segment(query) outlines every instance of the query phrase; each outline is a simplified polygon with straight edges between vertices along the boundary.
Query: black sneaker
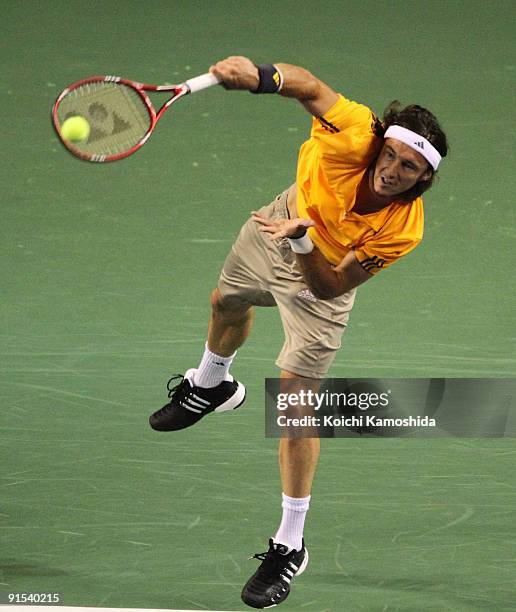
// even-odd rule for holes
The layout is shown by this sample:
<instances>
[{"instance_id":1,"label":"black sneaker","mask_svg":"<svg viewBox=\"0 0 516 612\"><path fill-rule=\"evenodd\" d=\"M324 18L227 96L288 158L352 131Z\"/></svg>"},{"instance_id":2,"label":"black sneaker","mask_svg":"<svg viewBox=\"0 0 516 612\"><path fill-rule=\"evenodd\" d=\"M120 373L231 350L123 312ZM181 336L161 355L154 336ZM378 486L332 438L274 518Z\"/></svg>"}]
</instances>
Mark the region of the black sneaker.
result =
<instances>
[{"instance_id":1,"label":"black sneaker","mask_svg":"<svg viewBox=\"0 0 516 612\"><path fill-rule=\"evenodd\" d=\"M244 402L246 393L244 385L229 376L229 380L225 380L217 386L212 388L203 388L194 386L193 379L196 369L189 369L184 376L178 375L170 380L167 385L170 402L149 417L149 423L152 428L159 431L174 431L186 428L194 424L207 414L211 412L222 412L237 408ZM171 388L171 383L179 378L183 380Z\"/></svg>"},{"instance_id":2,"label":"black sneaker","mask_svg":"<svg viewBox=\"0 0 516 612\"><path fill-rule=\"evenodd\" d=\"M307 566L309 557L303 541L302 549L297 551L275 541L271 538L269 542L269 550L265 553L256 554L252 557L263 561L260 566L244 587L240 598L249 606L260 609L273 607L282 602L287 598L290 592L290 583L292 578L301 574Z\"/></svg>"}]
</instances>

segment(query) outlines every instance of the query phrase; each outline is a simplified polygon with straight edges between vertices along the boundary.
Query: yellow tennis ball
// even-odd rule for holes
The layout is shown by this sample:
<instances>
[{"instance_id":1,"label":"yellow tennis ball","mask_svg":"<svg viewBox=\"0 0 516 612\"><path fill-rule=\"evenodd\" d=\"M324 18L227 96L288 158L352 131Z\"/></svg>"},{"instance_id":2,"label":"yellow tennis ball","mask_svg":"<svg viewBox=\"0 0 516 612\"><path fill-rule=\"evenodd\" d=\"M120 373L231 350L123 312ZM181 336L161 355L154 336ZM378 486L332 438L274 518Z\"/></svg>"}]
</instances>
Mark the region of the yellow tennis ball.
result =
<instances>
[{"instance_id":1,"label":"yellow tennis ball","mask_svg":"<svg viewBox=\"0 0 516 612\"><path fill-rule=\"evenodd\" d=\"M81 143L87 140L90 134L90 124L83 116L78 115L70 117L64 121L61 127L61 133L64 139L74 143Z\"/></svg>"}]
</instances>

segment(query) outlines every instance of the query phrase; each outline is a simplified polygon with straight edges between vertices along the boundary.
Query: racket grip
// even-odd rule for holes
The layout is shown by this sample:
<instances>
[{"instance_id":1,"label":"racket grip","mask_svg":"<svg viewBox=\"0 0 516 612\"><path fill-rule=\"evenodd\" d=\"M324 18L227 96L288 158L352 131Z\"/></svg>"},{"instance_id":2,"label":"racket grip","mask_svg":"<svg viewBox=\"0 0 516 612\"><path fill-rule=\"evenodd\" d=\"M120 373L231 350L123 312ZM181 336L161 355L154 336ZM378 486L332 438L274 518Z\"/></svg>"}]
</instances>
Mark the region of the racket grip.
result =
<instances>
[{"instance_id":1,"label":"racket grip","mask_svg":"<svg viewBox=\"0 0 516 612\"><path fill-rule=\"evenodd\" d=\"M188 87L191 93L193 93L218 84L220 83L219 79L211 73L205 73L205 74L195 77L186 81L185 83Z\"/></svg>"}]
</instances>

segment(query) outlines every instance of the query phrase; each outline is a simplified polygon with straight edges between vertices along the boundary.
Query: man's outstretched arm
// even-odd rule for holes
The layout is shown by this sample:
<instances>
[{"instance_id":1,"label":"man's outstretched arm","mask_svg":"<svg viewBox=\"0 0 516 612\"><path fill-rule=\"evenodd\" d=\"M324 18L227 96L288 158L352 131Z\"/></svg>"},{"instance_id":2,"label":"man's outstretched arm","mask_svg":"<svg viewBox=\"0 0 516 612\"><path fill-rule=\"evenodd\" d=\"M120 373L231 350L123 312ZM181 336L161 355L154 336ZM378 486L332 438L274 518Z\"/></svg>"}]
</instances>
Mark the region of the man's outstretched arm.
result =
<instances>
[{"instance_id":1,"label":"man's outstretched arm","mask_svg":"<svg viewBox=\"0 0 516 612\"><path fill-rule=\"evenodd\" d=\"M304 68L284 63L275 63L276 68L281 72L283 79L280 95L298 100L306 109L311 114L318 117L323 116L338 99L338 95L335 91ZM232 56L210 67L210 71L218 77L226 89L235 89L256 91L260 84L260 80L258 68L250 59L240 56Z\"/></svg>"}]
</instances>

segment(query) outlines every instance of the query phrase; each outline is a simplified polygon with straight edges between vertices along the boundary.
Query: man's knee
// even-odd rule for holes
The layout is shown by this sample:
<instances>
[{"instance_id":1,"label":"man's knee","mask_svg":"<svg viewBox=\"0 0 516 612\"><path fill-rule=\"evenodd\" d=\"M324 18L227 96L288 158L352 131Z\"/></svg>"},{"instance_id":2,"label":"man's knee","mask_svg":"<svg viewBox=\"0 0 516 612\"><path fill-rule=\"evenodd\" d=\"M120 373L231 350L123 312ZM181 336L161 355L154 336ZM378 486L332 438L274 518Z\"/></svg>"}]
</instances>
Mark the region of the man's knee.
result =
<instances>
[{"instance_id":1,"label":"man's knee","mask_svg":"<svg viewBox=\"0 0 516 612\"><path fill-rule=\"evenodd\" d=\"M213 313L226 318L239 318L247 316L251 309L252 305L248 302L240 298L233 296L223 296L218 288L217 288L212 291L210 300Z\"/></svg>"}]
</instances>

